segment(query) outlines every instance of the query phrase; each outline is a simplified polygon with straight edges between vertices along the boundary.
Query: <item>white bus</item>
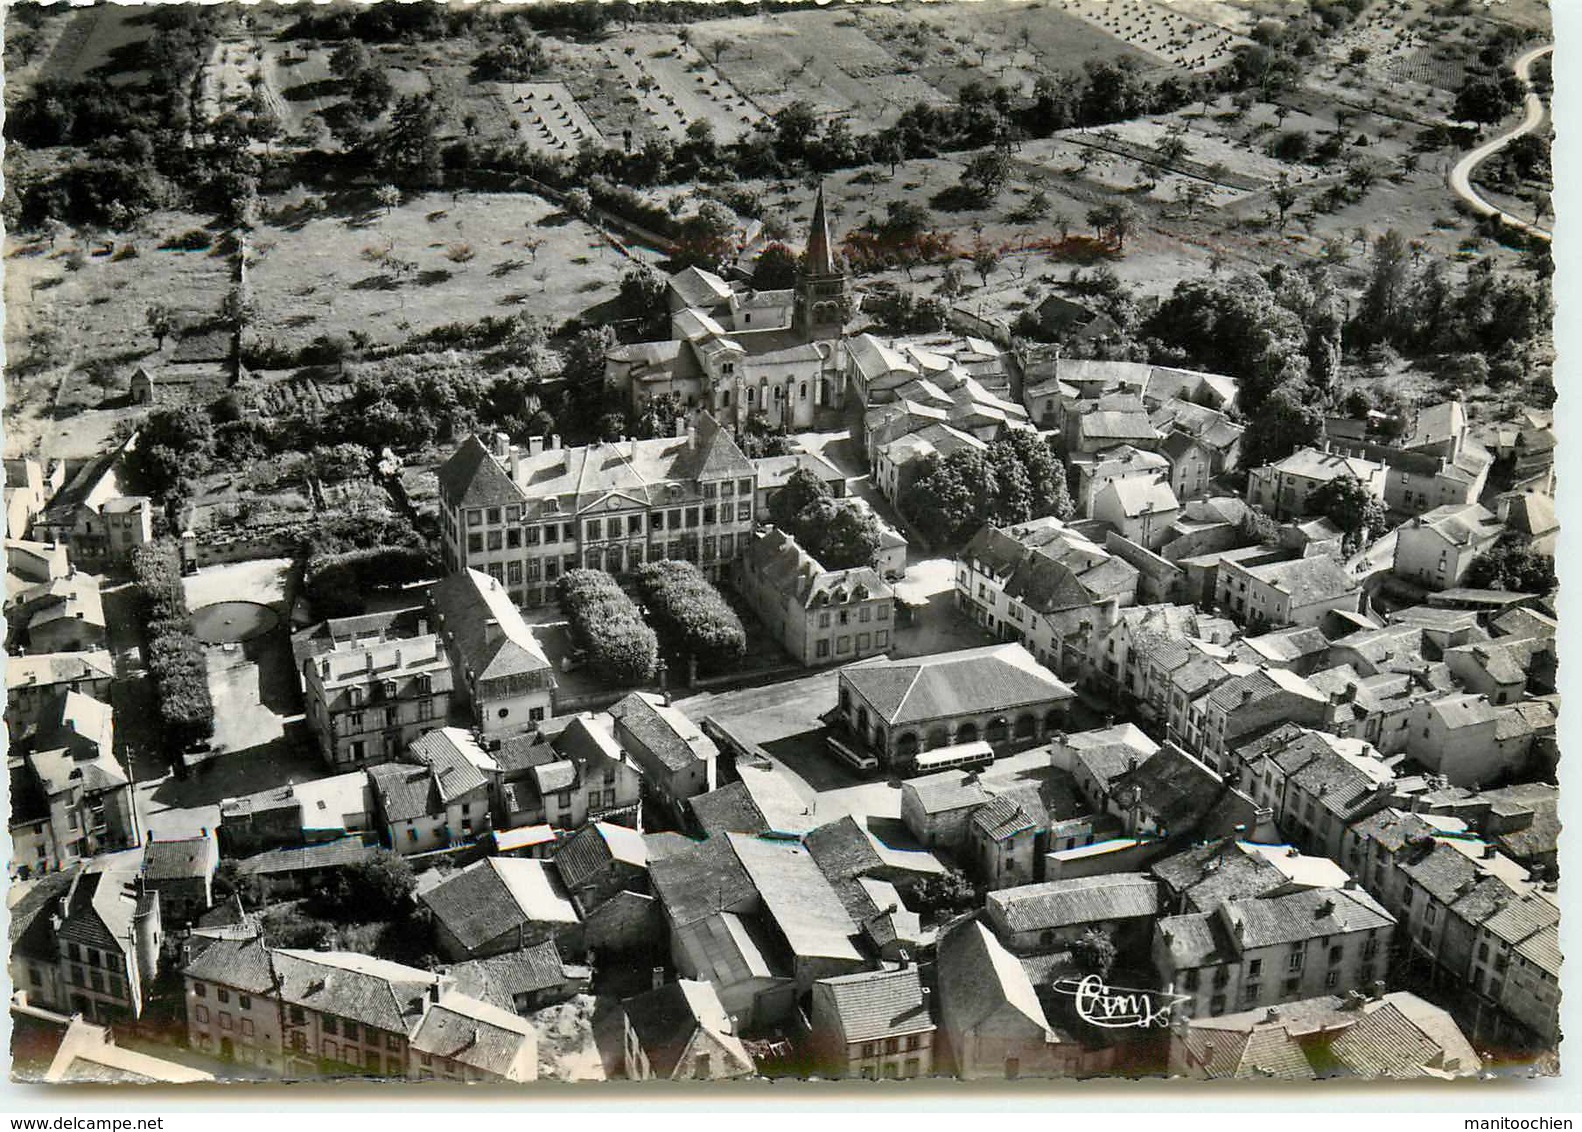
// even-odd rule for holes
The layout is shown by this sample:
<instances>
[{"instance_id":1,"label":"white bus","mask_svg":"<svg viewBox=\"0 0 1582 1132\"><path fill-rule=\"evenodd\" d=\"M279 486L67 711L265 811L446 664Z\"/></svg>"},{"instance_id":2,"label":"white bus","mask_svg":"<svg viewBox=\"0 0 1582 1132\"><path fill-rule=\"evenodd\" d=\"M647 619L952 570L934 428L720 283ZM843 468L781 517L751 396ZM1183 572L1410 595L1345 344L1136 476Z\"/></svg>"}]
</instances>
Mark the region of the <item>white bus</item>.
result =
<instances>
[{"instance_id":1,"label":"white bus","mask_svg":"<svg viewBox=\"0 0 1582 1132\"><path fill-rule=\"evenodd\" d=\"M878 768L878 760L874 757L857 751L836 739L832 738L827 738L827 744L832 754L852 768L862 773L872 772Z\"/></svg>"},{"instance_id":2,"label":"white bus","mask_svg":"<svg viewBox=\"0 0 1582 1132\"><path fill-rule=\"evenodd\" d=\"M951 769L977 768L988 765L994 758L994 751L988 742L979 741L939 748L922 752L916 756L913 775L924 775Z\"/></svg>"}]
</instances>

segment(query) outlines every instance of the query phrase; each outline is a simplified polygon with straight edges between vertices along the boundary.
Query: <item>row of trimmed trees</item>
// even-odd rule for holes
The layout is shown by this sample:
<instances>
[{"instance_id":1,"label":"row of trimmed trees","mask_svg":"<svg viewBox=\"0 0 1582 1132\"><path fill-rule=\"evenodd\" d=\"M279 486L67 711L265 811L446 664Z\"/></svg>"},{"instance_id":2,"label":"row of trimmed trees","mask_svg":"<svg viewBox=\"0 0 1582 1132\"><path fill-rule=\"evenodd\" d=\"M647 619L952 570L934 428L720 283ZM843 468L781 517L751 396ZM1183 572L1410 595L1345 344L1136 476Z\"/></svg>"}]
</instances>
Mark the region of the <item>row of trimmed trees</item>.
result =
<instances>
[{"instance_id":1,"label":"row of trimmed trees","mask_svg":"<svg viewBox=\"0 0 1582 1132\"><path fill-rule=\"evenodd\" d=\"M656 671L661 643L671 653L694 658L705 667L718 668L738 661L746 652L746 632L737 613L694 563L666 559L646 565L636 574L636 590L648 616L610 574L598 569L578 569L565 574L558 583L561 607L569 621L572 638L599 679L616 686L629 687L650 681Z\"/></svg>"},{"instance_id":2,"label":"row of trimmed trees","mask_svg":"<svg viewBox=\"0 0 1582 1132\"><path fill-rule=\"evenodd\" d=\"M148 668L155 682L159 719L170 750L179 751L211 737L214 731L214 707L210 691L205 648L195 635L182 584L179 550L173 542L159 541L135 549L130 563L146 623Z\"/></svg>"}]
</instances>

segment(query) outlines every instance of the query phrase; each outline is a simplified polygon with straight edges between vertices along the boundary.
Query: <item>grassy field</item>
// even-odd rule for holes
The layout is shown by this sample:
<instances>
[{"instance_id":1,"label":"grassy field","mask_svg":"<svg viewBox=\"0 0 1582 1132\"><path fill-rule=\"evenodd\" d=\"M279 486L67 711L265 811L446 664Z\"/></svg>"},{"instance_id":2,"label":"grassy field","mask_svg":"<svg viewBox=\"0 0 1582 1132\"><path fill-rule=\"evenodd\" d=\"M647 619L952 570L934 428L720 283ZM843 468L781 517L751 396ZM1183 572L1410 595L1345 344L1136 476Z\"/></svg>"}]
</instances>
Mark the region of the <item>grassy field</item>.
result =
<instances>
[{"instance_id":1,"label":"grassy field","mask_svg":"<svg viewBox=\"0 0 1582 1132\"><path fill-rule=\"evenodd\" d=\"M593 229L540 198L527 194L433 194L412 198L388 213L327 214L300 222L262 224L253 242L259 257L251 274L258 313L254 328L260 339L298 348L322 334L360 329L377 342L392 343L437 326L527 310L550 328L614 297L619 278L630 264Z\"/></svg>"}]
</instances>

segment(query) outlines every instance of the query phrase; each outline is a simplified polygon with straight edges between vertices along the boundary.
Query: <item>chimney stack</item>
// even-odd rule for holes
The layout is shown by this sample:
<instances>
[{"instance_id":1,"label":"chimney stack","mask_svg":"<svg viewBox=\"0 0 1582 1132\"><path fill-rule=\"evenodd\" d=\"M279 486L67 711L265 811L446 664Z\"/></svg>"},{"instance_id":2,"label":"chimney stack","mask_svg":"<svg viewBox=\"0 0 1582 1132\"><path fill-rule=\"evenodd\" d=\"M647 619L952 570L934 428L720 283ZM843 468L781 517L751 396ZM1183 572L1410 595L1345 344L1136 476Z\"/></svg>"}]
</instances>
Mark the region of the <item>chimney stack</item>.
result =
<instances>
[{"instance_id":1,"label":"chimney stack","mask_svg":"<svg viewBox=\"0 0 1582 1132\"><path fill-rule=\"evenodd\" d=\"M537 436L530 436L527 440L527 449L529 457L539 455L544 449L545 439L541 434Z\"/></svg>"},{"instance_id":2,"label":"chimney stack","mask_svg":"<svg viewBox=\"0 0 1582 1132\"><path fill-rule=\"evenodd\" d=\"M498 459L503 460L510 456L511 447L508 434L501 432L496 432L493 437L493 449L492 454Z\"/></svg>"}]
</instances>

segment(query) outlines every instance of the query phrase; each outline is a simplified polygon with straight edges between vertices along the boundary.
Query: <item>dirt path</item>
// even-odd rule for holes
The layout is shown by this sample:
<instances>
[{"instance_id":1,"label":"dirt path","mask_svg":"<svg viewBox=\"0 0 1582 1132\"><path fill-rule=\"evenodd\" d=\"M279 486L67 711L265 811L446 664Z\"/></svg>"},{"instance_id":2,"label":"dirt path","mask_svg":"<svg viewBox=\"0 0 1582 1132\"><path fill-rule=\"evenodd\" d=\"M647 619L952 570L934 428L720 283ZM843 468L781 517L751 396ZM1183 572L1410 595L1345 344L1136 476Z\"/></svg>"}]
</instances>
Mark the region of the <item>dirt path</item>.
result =
<instances>
[{"instance_id":1,"label":"dirt path","mask_svg":"<svg viewBox=\"0 0 1582 1132\"><path fill-rule=\"evenodd\" d=\"M1552 240L1552 234L1549 230L1521 219L1493 205L1480 195L1471 185L1471 174L1481 163L1516 139L1536 130L1545 118L1544 102L1532 87L1531 68L1538 58L1553 52L1553 44L1548 44L1530 50L1516 60L1513 69L1526 88L1524 120L1512 130L1495 138L1465 155L1451 170L1448 180L1452 191L1481 216L1499 216L1507 225L1544 240Z\"/></svg>"}]
</instances>

